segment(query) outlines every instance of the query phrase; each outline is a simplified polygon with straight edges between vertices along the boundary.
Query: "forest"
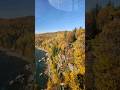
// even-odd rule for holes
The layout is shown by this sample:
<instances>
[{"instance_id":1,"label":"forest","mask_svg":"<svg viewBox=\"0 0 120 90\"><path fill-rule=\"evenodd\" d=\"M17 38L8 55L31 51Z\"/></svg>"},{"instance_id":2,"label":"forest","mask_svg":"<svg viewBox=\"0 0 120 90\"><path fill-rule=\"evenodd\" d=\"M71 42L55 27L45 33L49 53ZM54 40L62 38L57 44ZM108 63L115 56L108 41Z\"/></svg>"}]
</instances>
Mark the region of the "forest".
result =
<instances>
[{"instance_id":1,"label":"forest","mask_svg":"<svg viewBox=\"0 0 120 90\"><path fill-rule=\"evenodd\" d=\"M32 16L25 16L27 17L22 17L7 19L1 18L0 21L0 48L3 48L9 50L7 51L15 52L20 55L25 57L29 58L29 61L27 62L33 62L34 56L34 30L35 27L34 22L34 17Z\"/></svg>"},{"instance_id":2,"label":"forest","mask_svg":"<svg viewBox=\"0 0 120 90\"><path fill-rule=\"evenodd\" d=\"M86 37L85 41L86 43L86 49L85 47L86 53L85 52L86 60L86 71L86 82L89 82L85 85L87 90L119 90L120 86L119 84L120 82L120 54L119 56L120 48L120 21L119 23L120 17L120 7L114 5L114 4L110 2L105 6L103 7L97 3L95 8L87 12L86 13L86 33L85 31Z\"/></svg>"},{"instance_id":3,"label":"forest","mask_svg":"<svg viewBox=\"0 0 120 90\"><path fill-rule=\"evenodd\" d=\"M103 7L98 4L97 3L95 8L87 12L86 13L86 20L85 31L81 28L78 29L76 28L72 31L57 32L53 33L37 34L35 38L35 46L38 48L42 48L42 49L47 51L48 53L48 57L49 57L47 61L48 67L48 73L49 77L47 85L47 90L119 90L120 86L119 84L120 82L120 54L119 56L120 48L120 38L119 40L120 34L120 21L119 23L120 17L120 7L116 6L115 6L110 2L105 6Z\"/></svg>"},{"instance_id":4,"label":"forest","mask_svg":"<svg viewBox=\"0 0 120 90\"><path fill-rule=\"evenodd\" d=\"M40 48L46 51L47 51L48 55L47 63L48 67L48 73L47 73L49 77L47 85L47 90L80 90L84 90L85 88L84 83L85 65L85 30L81 28L77 29L76 27L73 31L64 31L52 33L38 34L37 34L35 38L35 42L36 48Z\"/></svg>"}]
</instances>

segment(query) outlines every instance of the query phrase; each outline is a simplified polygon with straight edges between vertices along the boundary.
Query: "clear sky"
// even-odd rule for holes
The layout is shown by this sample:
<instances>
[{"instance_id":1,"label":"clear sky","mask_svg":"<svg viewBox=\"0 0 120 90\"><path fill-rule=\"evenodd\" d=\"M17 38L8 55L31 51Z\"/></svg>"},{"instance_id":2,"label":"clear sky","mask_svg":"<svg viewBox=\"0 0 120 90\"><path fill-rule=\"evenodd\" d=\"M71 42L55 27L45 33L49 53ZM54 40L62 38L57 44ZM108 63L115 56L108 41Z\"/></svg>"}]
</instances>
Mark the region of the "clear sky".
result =
<instances>
[{"instance_id":1,"label":"clear sky","mask_svg":"<svg viewBox=\"0 0 120 90\"><path fill-rule=\"evenodd\" d=\"M106 3L107 4L111 1L111 3L115 6L119 6L120 4L120 0L87 0L84 2L86 3L85 6L86 11L88 11L96 7L96 3L100 4L99 5L104 7L105 5L106 7Z\"/></svg>"},{"instance_id":2,"label":"clear sky","mask_svg":"<svg viewBox=\"0 0 120 90\"><path fill-rule=\"evenodd\" d=\"M61 0L64 1L60 4L62 4L62 7L60 8L57 7L57 5L56 1L59 1L57 0L36 0L35 5L35 9L36 25L35 23L36 27L35 26L36 33L40 33L53 32L64 30L71 30L75 28L76 27L83 27L84 29L85 25L85 0L75 0L74 5L75 9L77 4L78 5L77 9L73 10L70 11L70 7L72 7L71 3L69 2L73 0ZM50 1L52 2L49 2Z\"/></svg>"},{"instance_id":3,"label":"clear sky","mask_svg":"<svg viewBox=\"0 0 120 90\"><path fill-rule=\"evenodd\" d=\"M34 14L35 9L34 11L35 8L35 0L0 0L0 18L12 18L26 16L33 16Z\"/></svg>"}]
</instances>

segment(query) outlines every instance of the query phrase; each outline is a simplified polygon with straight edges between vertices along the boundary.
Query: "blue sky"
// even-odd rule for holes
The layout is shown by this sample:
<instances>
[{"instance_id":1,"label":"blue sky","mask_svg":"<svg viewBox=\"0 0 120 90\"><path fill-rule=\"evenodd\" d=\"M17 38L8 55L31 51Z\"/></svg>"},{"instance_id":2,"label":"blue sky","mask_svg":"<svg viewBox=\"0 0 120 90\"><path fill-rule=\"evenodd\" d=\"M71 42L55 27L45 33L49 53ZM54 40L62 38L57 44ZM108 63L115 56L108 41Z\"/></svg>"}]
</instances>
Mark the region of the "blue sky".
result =
<instances>
[{"instance_id":1,"label":"blue sky","mask_svg":"<svg viewBox=\"0 0 120 90\"><path fill-rule=\"evenodd\" d=\"M31 16L32 15L33 17L34 13L35 9L34 11L35 7L35 0L0 0L0 18L11 18L18 17L27 16Z\"/></svg>"},{"instance_id":2,"label":"blue sky","mask_svg":"<svg viewBox=\"0 0 120 90\"><path fill-rule=\"evenodd\" d=\"M53 4L53 7L49 2L48 0L36 0L35 7L36 25L35 23L36 27L34 28L36 29L36 33L40 33L53 32L67 30L71 30L75 28L76 27L83 27L84 29L85 25L85 1L83 0L79 0L79 6L77 10L69 11L65 10L65 11L61 9L56 9ZM64 3L64 5L65 7L63 8L67 8L67 5L71 5L69 4L68 4L70 0L66 0L68 1L68 3ZM54 1L56 0L52 0Z\"/></svg>"},{"instance_id":3,"label":"blue sky","mask_svg":"<svg viewBox=\"0 0 120 90\"><path fill-rule=\"evenodd\" d=\"M86 11L88 11L96 7L96 3L100 4L98 5L105 7L103 6L107 6L105 5L109 3L109 1L111 1L111 3L115 6L119 6L120 0L89 0L84 1L86 2L85 7Z\"/></svg>"}]
</instances>

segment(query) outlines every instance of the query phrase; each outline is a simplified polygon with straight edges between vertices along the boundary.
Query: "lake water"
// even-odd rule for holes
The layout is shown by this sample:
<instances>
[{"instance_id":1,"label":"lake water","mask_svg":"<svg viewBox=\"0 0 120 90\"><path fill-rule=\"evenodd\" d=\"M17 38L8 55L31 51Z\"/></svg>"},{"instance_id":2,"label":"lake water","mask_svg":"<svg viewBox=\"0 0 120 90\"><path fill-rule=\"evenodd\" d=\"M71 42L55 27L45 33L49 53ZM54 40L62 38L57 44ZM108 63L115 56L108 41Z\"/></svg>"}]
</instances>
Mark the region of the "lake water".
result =
<instances>
[{"instance_id":1,"label":"lake water","mask_svg":"<svg viewBox=\"0 0 120 90\"><path fill-rule=\"evenodd\" d=\"M0 51L0 72L1 70L0 77L0 90L5 90L5 89L7 86L10 80L12 80L16 78L16 76L20 74L20 72L23 72L24 68L25 65L28 64L27 62L21 59L14 56L9 56L5 53L7 52L4 52ZM47 66L45 62L45 61L42 60L43 57L45 57L46 52L45 52L41 50L36 49L35 51L36 59L36 63L35 61L36 65L36 72L35 76L36 82L40 85L38 86L42 89L44 89L48 86L47 85L48 76L44 74L45 70L46 70ZM41 60L40 62L38 61Z\"/></svg>"},{"instance_id":2,"label":"lake water","mask_svg":"<svg viewBox=\"0 0 120 90\"><path fill-rule=\"evenodd\" d=\"M5 53L7 52L1 51L0 52L0 73L1 71L0 76L0 90L4 90L4 88L6 88L9 83L9 81L15 79L16 76L22 72L23 72L24 68L25 65L28 64L27 62L21 59L14 56L10 56Z\"/></svg>"}]
</instances>

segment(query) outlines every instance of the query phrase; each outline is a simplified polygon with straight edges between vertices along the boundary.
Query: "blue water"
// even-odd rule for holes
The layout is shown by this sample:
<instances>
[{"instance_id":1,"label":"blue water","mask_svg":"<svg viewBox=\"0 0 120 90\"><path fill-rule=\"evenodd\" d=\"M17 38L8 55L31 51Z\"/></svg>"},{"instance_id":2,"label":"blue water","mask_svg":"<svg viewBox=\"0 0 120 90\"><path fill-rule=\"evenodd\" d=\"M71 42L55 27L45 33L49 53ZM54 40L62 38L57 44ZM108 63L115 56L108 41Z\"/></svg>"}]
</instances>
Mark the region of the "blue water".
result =
<instances>
[{"instance_id":1,"label":"blue water","mask_svg":"<svg viewBox=\"0 0 120 90\"><path fill-rule=\"evenodd\" d=\"M36 76L35 74L36 81L41 89L45 89L47 86L47 84L48 76L44 74L45 69L46 71L47 66L45 62L45 61L38 62L40 61L38 60L40 60L44 57L45 57L46 52L45 52L41 50L36 49L35 51L36 61ZM42 73L42 75L39 74Z\"/></svg>"},{"instance_id":2,"label":"blue water","mask_svg":"<svg viewBox=\"0 0 120 90\"><path fill-rule=\"evenodd\" d=\"M27 62L21 59L14 56L10 56L5 53L7 52L0 51L0 72L1 70L0 77L0 90L6 90L4 89L8 87L7 86L9 83L9 81L15 79L15 78L18 74L23 72L24 70L24 66L29 63L27 63Z\"/></svg>"}]
</instances>

